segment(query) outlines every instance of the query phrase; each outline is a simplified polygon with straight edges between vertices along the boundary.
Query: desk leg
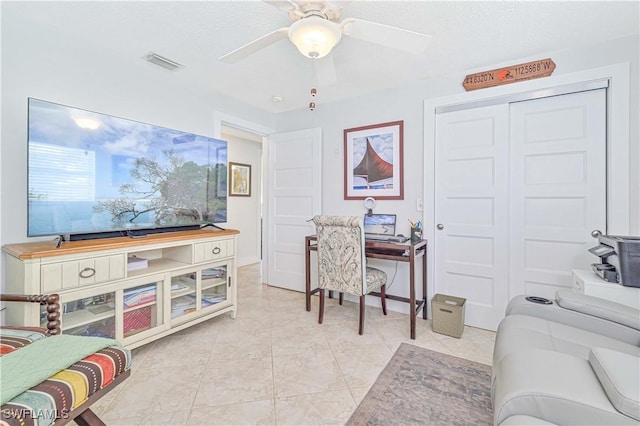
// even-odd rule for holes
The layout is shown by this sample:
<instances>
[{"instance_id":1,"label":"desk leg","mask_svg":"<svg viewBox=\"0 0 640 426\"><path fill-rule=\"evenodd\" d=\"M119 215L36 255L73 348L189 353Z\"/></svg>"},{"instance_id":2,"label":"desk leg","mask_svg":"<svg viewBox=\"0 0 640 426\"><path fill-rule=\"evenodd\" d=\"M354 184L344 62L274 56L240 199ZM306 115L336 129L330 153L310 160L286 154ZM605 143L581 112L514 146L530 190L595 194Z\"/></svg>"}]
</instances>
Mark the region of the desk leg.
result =
<instances>
[{"instance_id":1,"label":"desk leg","mask_svg":"<svg viewBox=\"0 0 640 426\"><path fill-rule=\"evenodd\" d=\"M425 321L427 318L427 299L428 301L427 294L427 259L426 246L425 250L422 256L422 269L423 275L422 279L423 289L423 318Z\"/></svg>"},{"instance_id":2,"label":"desk leg","mask_svg":"<svg viewBox=\"0 0 640 426\"><path fill-rule=\"evenodd\" d=\"M311 282L310 259L310 241L307 239L305 239L305 293L306 307L306 311L311 311Z\"/></svg>"},{"instance_id":3,"label":"desk leg","mask_svg":"<svg viewBox=\"0 0 640 426\"><path fill-rule=\"evenodd\" d=\"M416 336L416 302L415 279L415 250L413 249L411 250L409 266L410 272L410 338L415 340Z\"/></svg>"}]
</instances>

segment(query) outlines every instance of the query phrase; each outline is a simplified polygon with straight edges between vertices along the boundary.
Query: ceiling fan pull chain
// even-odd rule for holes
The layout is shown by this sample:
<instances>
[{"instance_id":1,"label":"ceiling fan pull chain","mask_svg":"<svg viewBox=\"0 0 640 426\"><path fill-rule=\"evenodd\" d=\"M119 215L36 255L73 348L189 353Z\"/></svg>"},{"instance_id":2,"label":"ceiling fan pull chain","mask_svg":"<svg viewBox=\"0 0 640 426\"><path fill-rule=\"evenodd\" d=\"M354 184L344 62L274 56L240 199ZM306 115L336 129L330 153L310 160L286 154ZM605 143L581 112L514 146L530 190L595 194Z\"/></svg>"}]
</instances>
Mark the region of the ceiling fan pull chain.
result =
<instances>
[{"instance_id":1,"label":"ceiling fan pull chain","mask_svg":"<svg viewBox=\"0 0 640 426\"><path fill-rule=\"evenodd\" d=\"M316 87L312 87L310 91L311 96L312 98L310 102L309 103L309 107L310 111L314 111L316 104L314 100L317 93L317 91Z\"/></svg>"}]
</instances>

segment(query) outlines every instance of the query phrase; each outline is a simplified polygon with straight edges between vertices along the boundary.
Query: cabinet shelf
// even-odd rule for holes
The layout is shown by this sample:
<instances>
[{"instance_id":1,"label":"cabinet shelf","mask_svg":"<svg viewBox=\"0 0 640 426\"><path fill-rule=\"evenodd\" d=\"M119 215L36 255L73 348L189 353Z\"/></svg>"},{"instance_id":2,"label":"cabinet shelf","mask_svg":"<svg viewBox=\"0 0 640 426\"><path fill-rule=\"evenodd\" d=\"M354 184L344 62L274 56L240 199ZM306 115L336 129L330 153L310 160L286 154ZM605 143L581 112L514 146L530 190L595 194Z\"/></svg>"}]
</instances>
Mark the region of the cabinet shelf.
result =
<instances>
[{"instance_id":1,"label":"cabinet shelf","mask_svg":"<svg viewBox=\"0 0 640 426\"><path fill-rule=\"evenodd\" d=\"M223 278L218 278L214 279L203 279L202 282L202 290L204 290L220 286L221 285L225 285L227 281Z\"/></svg>"},{"instance_id":2,"label":"cabinet shelf","mask_svg":"<svg viewBox=\"0 0 640 426\"><path fill-rule=\"evenodd\" d=\"M190 264L170 259L161 258L159 259L152 259L148 261L148 267L136 270L128 271L128 277L135 277L167 271L184 267Z\"/></svg>"},{"instance_id":3,"label":"cabinet shelf","mask_svg":"<svg viewBox=\"0 0 640 426\"><path fill-rule=\"evenodd\" d=\"M152 301L150 302L144 303L125 308L123 311L125 313L133 311L150 306L152 306L156 304L156 301Z\"/></svg>"},{"instance_id":4,"label":"cabinet shelf","mask_svg":"<svg viewBox=\"0 0 640 426\"><path fill-rule=\"evenodd\" d=\"M173 299L192 294L196 293L194 288L185 288L187 289L183 289L171 292L171 298Z\"/></svg>"},{"instance_id":5,"label":"cabinet shelf","mask_svg":"<svg viewBox=\"0 0 640 426\"><path fill-rule=\"evenodd\" d=\"M171 297L172 299L196 293L196 274L193 272L189 273L172 277L171 282Z\"/></svg>"},{"instance_id":6,"label":"cabinet shelf","mask_svg":"<svg viewBox=\"0 0 640 426\"><path fill-rule=\"evenodd\" d=\"M115 316L115 307L111 304L106 305L96 305L96 307L101 307L105 309L95 309L93 313L89 308L76 310L76 311L65 313L62 316L63 327L66 329L78 327L88 324L106 319Z\"/></svg>"},{"instance_id":7,"label":"cabinet shelf","mask_svg":"<svg viewBox=\"0 0 640 426\"><path fill-rule=\"evenodd\" d=\"M203 294L202 299L203 309L207 308L207 307L216 305L220 303L225 302L227 301L227 297L225 295L221 294L213 293L215 294Z\"/></svg>"}]
</instances>

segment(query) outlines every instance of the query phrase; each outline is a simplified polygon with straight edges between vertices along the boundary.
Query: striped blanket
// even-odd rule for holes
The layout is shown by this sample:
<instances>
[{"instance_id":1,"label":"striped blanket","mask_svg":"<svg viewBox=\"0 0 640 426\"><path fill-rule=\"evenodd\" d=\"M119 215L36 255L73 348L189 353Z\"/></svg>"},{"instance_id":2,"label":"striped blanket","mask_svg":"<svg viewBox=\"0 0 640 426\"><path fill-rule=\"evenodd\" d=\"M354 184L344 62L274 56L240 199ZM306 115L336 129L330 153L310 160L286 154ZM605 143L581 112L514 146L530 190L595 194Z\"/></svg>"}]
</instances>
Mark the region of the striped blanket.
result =
<instances>
[{"instance_id":1,"label":"striped blanket","mask_svg":"<svg viewBox=\"0 0 640 426\"><path fill-rule=\"evenodd\" d=\"M58 419L74 416L72 411L84 403L93 394L111 384L116 377L130 368L131 356L130 351L119 346L116 340L64 335L45 338L44 332L33 330L1 329L0 334L0 369L2 384L1 390L0 425L51 425Z\"/></svg>"}]
</instances>

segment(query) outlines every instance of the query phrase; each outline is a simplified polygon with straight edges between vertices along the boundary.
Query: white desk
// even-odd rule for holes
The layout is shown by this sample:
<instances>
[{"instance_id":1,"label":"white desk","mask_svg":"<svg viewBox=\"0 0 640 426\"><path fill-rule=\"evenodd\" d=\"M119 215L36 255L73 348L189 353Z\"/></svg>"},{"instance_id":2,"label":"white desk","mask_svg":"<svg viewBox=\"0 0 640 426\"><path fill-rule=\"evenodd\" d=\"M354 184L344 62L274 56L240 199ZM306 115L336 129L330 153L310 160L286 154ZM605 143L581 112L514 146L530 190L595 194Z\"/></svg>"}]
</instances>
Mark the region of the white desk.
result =
<instances>
[{"instance_id":1,"label":"white desk","mask_svg":"<svg viewBox=\"0 0 640 426\"><path fill-rule=\"evenodd\" d=\"M593 272L588 270L572 270L572 287L574 292L597 297L609 300L635 308L640 310L640 288L623 286L617 283L612 283L604 281Z\"/></svg>"}]
</instances>

